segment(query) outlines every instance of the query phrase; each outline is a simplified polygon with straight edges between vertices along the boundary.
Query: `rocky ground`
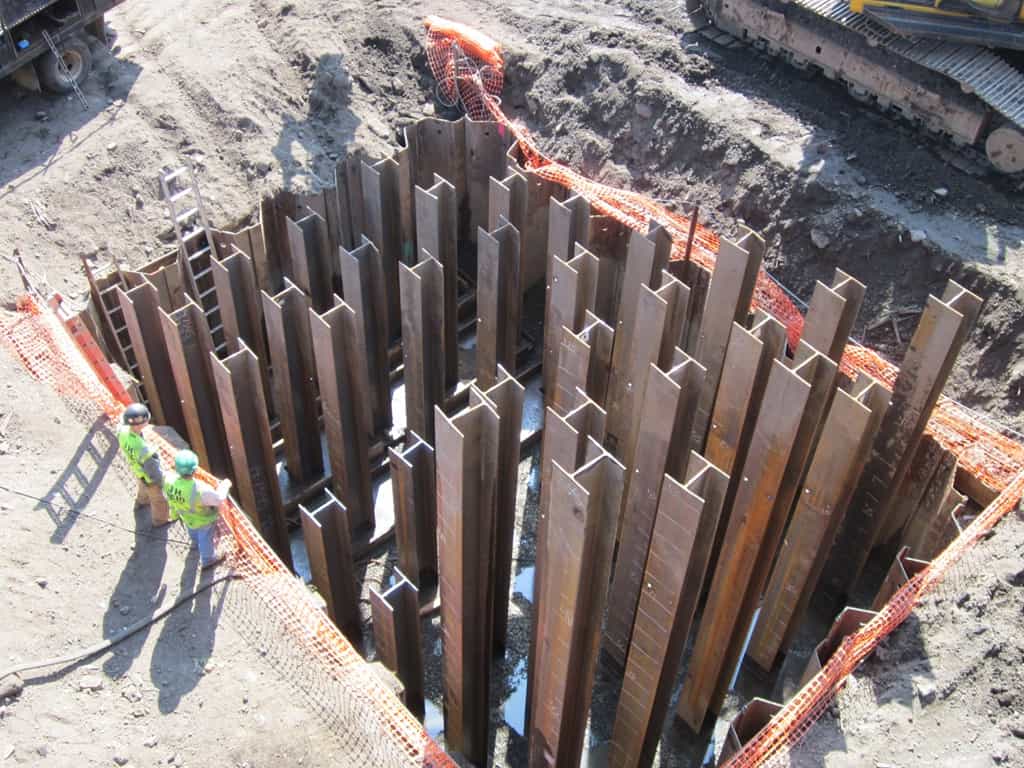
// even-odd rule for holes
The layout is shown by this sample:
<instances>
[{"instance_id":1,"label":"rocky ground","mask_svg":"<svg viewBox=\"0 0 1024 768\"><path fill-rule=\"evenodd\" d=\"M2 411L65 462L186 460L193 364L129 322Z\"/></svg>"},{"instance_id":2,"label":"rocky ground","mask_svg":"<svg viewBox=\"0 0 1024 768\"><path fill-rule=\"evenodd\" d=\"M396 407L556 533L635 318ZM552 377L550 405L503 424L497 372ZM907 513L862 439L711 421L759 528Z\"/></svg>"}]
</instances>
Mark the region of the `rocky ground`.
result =
<instances>
[{"instance_id":1,"label":"rocky ground","mask_svg":"<svg viewBox=\"0 0 1024 768\"><path fill-rule=\"evenodd\" d=\"M1021 182L981 173L974 160L956 155L883 115L866 112L834 83L805 75L745 47L724 48L696 33L679 4L665 0L614 2L485 3L474 0L434 3L276 1L129 0L107 19L117 35L112 52L96 49L96 71L84 88L90 108L0 84L0 254L21 255L32 273L68 295L84 295L80 256L93 265L144 263L170 241L170 224L157 192L157 173L187 157L196 165L214 224L229 227L250 217L260 193L283 185L312 190L331 182L332 159L349 144L379 155L398 140L400 125L441 111L423 49L422 16L436 12L473 24L503 42L508 63L503 108L530 128L548 153L600 180L643 191L673 206L700 204L702 220L728 235L742 221L764 232L770 244L768 267L802 299L838 265L870 286L856 334L896 359L913 329L913 315L903 318L899 340L890 327L867 328L884 313L916 310L952 276L987 299L982 317L952 377L949 393L995 418L1021 429L1024 229L1019 221ZM895 730L891 741L882 722L841 720L842 742L823 742L821 750L867 756L931 738L933 732L987 727L988 697L942 698L936 729ZM19 585L8 598L26 610L39 608L36 564L64 557L42 528L25 533L17 549L24 563L0 571ZM924 608L918 621L936 641L914 657L935 668L957 663L958 612L948 603ZM89 718L98 733L68 739L118 745L123 716ZM57 432L36 409L21 420L25 448ZM9 304L21 286L11 264L0 261L0 294ZM53 614L73 618L81 641L96 639L91 614ZM81 542L82 563L100 563L107 539ZM1005 634L1020 620L994 608L986 621ZM82 575L100 590L88 605L106 604L114 584ZM29 690L8 711L18 716L32 696L65 689L48 686ZM897 765L930 764L923 745L900 761L876 758ZM979 572L1000 575L999 564L983 553L976 557ZM113 692L114 681L96 693L70 691L87 704ZM17 738L15 755L31 755L35 742ZM516 681L516 657L510 657L502 679ZM532 551L526 535L519 568L528 568ZM229 676L220 666L196 690ZM1008 666L1000 657L979 662L981 669ZM499 685L499 708L516 685ZM366 576L382 579L385 566L375 563ZM217 649L231 630L220 624ZM514 738L508 761L517 765Z\"/></svg>"}]
</instances>

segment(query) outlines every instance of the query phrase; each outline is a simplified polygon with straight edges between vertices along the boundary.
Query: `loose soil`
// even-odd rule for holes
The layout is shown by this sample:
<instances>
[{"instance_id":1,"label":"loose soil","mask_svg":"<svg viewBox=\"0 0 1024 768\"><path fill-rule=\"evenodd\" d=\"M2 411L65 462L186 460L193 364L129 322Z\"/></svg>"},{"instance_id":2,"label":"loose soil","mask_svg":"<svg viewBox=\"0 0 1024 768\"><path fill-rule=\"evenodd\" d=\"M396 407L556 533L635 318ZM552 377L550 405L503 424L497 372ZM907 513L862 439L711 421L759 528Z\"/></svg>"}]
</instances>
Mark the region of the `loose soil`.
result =
<instances>
[{"instance_id":1,"label":"loose soil","mask_svg":"<svg viewBox=\"0 0 1024 768\"><path fill-rule=\"evenodd\" d=\"M312 191L330 183L335 158L348 146L379 156L399 140L401 126L427 114L456 115L437 102L423 47L422 16L437 12L481 28L503 43L508 61L503 107L534 133L547 153L602 181L636 189L682 210L698 202L702 220L728 236L743 222L763 232L769 243L768 268L802 300L838 266L869 284L856 335L897 361L913 329L913 317L902 320L898 339L890 326L867 328L887 312L921 309L926 296L954 277L987 300L946 392L1000 421L1021 429L1024 231L1019 219L1021 182L980 172L977 165L884 115L866 111L833 82L799 73L746 47L722 48L696 33L679 4L668 1L503 3L456 0L450 3L268 2L217 3L212 0L130 0L107 19L117 36L110 53L95 46L96 70L84 89L90 108L0 84L0 254L21 256L35 277L73 298L85 296L81 257L93 265L145 263L173 240L156 175L187 157L197 167L212 221L226 228L249 219L260 193L283 185ZM132 536L115 555L110 535L88 536L84 520L73 526L78 558L42 526L20 532L13 558L0 571L8 584L9 615L27 617L5 626L4 642L21 656L63 650L35 644L36 625L53 622L41 639L66 636L88 643L101 635L95 614L104 610ZM984 696L951 696L925 710L939 725L898 729L869 716L837 720L841 741L813 735L800 764L818 764L821 755L896 755L896 747L916 746L892 765L929 764L932 740L986 728L991 702ZM43 712L74 704L62 738L105 759L98 744L124 745L125 715L115 708L81 710L121 686L116 675L96 695L75 691L71 677L28 690L6 710L17 755L31 755L30 708ZM162 744L196 744L189 762L207 761L218 743L263 755L230 728L249 722L236 701L247 684L250 649L236 637L230 655L246 660L197 677L195 692L219 713L200 726L150 714ZM23 453L52 443L73 452L82 430L68 419L54 427L51 411L35 407L20 414L21 464L4 466L4 476L45 491L49 465ZM908 660L938 671L960 663L958 612L948 602L919 610L912 625L933 641L907 651ZM76 562L84 568L63 610L42 606L36 573L44 562L62 581ZM266 732L266 754L316 738L311 718L297 741L287 718L300 716L297 702L295 712ZM505 660L495 700L500 711L515 687L520 651ZM992 637L1011 635L1020 615L992 608L985 616ZM989 549L1006 535L1007 522L972 562L982 574L1002 574ZM532 519L528 510L517 551L519 573L532 561ZM0 292L9 306L21 287L16 271L0 261ZM906 685L907 669L865 665L865 680L888 674L885 686ZM105 509L124 509L124 489L107 481L92 504L109 494ZM1009 665L998 656L978 660L978 681ZM367 583L382 580L394 557L368 566ZM6 360L4 380L38 393ZM511 764L522 764L514 739L497 751ZM216 623L219 651L231 636L231 620ZM172 546L165 569L172 583L179 571ZM175 676L195 666L191 657L174 660ZM437 651L436 619L424 645ZM521 635L526 619L516 613L511 626ZM522 594L514 597L515 611L529 612ZM129 673L147 666L144 649ZM439 696L436 677L427 692ZM981 753L993 755L987 736Z\"/></svg>"}]
</instances>

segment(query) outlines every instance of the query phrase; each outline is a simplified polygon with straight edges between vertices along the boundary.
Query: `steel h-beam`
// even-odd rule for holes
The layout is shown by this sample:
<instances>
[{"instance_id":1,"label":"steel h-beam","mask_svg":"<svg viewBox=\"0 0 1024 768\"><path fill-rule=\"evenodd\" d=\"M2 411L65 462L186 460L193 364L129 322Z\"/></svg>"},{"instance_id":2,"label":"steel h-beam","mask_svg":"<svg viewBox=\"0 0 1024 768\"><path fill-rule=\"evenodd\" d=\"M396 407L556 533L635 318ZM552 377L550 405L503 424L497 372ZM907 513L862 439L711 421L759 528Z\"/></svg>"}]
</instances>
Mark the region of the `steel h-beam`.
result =
<instances>
[{"instance_id":1,"label":"steel h-beam","mask_svg":"<svg viewBox=\"0 0 1024 768\"><path fill-rule=\"evenodd\" d=\"M402 319L402 347L404 366L406 425L408 429L422 436L431 444L434 439L434 407L445 403L444 347L437 342L443 337L444 319L444 283L446 271L438 260L428 257L412 268L403 264L399 265L399 273L403 312Z\"/></svg>"},{"instance_id":2,"label":"steel h-beam","mask_svg":"<svg viewBox=\"0 0 1024 768\"><path fill-rule=\"evenodd\" d=\"M495 655L500 656L505 651L509 595L511 577L520 448L520 436L525 389L505 368L498 365L496 384L481 392L474 384L470 393L470 407L485 399L499 415L499 426L495 518L495 536L494 555L491 562L491 580L494 586L493 644Z\"/></svg>"},{"instance_id":3,"label":"steel h-beam","mask_svg":"<svg viewBox=\"0 0 1024 768\"><path fill-rule=\"evenodd\" d=\"M484 400L450 418L436 407L436 439L439 588L441 604L445 730L447 744L475 764L484 765L488 752L489 698L489 674L492 651L493 604L494 594L490 576L495 544L496 488L498 476L499 414Z\"/></svg>"},{"instance_id":4,"label":"steel h-beam","mask_svg":"<svg viewBox=\"0 0 1024 768\"><path fill-rule=\"evenodd\" d=\"M928 296L926 307L912 338L893 388L892 403L884 418L870 458L827 565L823 582L834 603L838 602L856 583L876 541L877 535L896 505L896 493L908 471L928 420L960 350L980 312L982 299L950 280L942 297Z\"/></svg>"},{"instance_id":5,"label":"steel h-beam","mask_svg":"<svg viewBox=\"0 0 1024 768\"><path fill-rule=\"evenodd\" d=\"M169 314L160 308L159 312L163 335L186 425L188 441L203 465L219 476L226 476L230 470L226 442L224 438L210 359L214 346L203 309L187 297L185 305Z\"/></svg>"},{"instance_id":6,"label":"steel h-beam","mask_svg":"<svg viewBox=\"0 0 1024 768\"><path fill-rule=\"evenodd\" d=\"M353 533L364 526L372 529L374 522L374 507L370 482L368 434L370 414L362 405L367 399L367 383L358 343L359 339L355 314L351 307L336 298L336 305L321 314L309 308L309 322L320 389L332 484L335 494L345 506Z\"/></svg>"},{"instance_id":7,"label":"steel h-beam","mask_svg":"<svg viewBox=\"0 0 1024 768\"><path fill-rule=\"evenodd\" d=\"M624 467L591 439L587 453L588 462L571 474L557 463L552 469L548 532L544 549L537 549L537 561L545 560L544 581L537 586L540 593L536 606L539 626L534 680L538 686L531 701L533 708L529 733L529 762L530 768L579 765L590 705L614 545L615 522L621 502Z\"/></svg>"},{"instance_id":8,"label":"steel h-beam","mask_svg":"<svg viewBox=\"0 0 1024 768\"><path fill-rule=\"evenodd\" d=\"M316 213L311 213L297 221L290 218L286 218L286 228L294 273L294 283L312 298L313 308L318 312L323 312L331 306L334 262L330 249L327 221Z\"/></svg>"},{"instance_id":9,"label":"steel h-beam","mask_svg":"<svg viewBox=\"0 0 1024 768\"><path fill-rule=\"evenodd\" d=\"M729 477L694 452L689 461L685 485L669 475L664 475L650 549L643 576L644 588L641 593L613 730L610 765L614 768L633 768L651 765L669 708L670 698L692 620L700 594Z\"/></svg>"},{"instance_id":10,"label":"steel h-beam","mask_svg":"<svg viewBox=\"0 0 1024 768\"><path fill-rule=\"evenodd\" d=\"M396 570L394 583L382 594L371 586L370 594L374 639L377 655L387 668L395 672L403 684L404 690L403 700L407 708L422 721L424 713L423 668L418 589L400 570Z\"/></svg>"},{"instance_id":11,"label":"steel h-beam","mask_svg":"<svg viewBox=\"0 0 1024 768\"><path fill-rule=\"evenodd\" d=\"M437 516L435 482L435 454L433 448L414 433L409 433L409 446L402 450L389 449L389 456L395 512L395 529L400 570L419 588L425 590L436 585L438 574L437 549Z\"/></svg>"},{"instance_id":12,"label":"steel h-beam","mask_svg":"<svg viewBox=\"0 0 1024 768\"><path fill-rule=\"evenodd\" d=\"M299 507L304 539L309 557L310 570L317 589L324 598L329 616L358 651L362 648L362 632L359 605L359 592L356 584L349 523L344 505L327 490L328 500L318 508L309 511L304 505Z\"/></svg>"},{"instance_id":13,"label":"steel h-beam","mask_svg":"<svg viewBox=\"0 0 1024 768\"><path fill-rule=\"evenodd\" d=\"M221 361L212 353L210 357L238 495L243 510L250 516L257 529L286 565L292 566L290 545L281 492L277 478L276 465L259 362L253 352L242 343L240 349Z\"/></svg>"},{"instance_id":14,"label":"steel h-beam","mask_svg":"<svg viewBox=\"0 0 1024 768\"><path fill-rule=\"evenodd\" d=\"M736 632L745 632L746 628L737 625L763 537L771 521L771 516L810 389L809 385L781 361L775 360L766 387L765 400L773 407L761 410L742 471L741 480L691 657L677 708L677 715L695 732L699 732L721 678L730 676L732 670L724 669L730 640Z\"/></svg>"},{"instance_id":15,"label":"steel h-beam","mask_svg":"<svg viewBox=\"0 0 1024 768\"><path fill-rule=\"evenodd\" d=\"M378 435L388 431L392 423L391 397L389 376L387 303L384 272L381 255L372 242L364 237L360 246L350 251L339 249L340 266L345 300L355 313L361 357L365 362L369 387L369 401L364 406L370 410L372 435Z\"/></svg>"},{"instance_id":16,"label":"steel h-beam","mask_svg":"<svg viewBox=\"0 0 1024 768\"><path fill-rule=\"evenodd\" d=\"M273 381L284 446L287 471L296 483L307 483L321 475L324 470L317 410L317 383L309 316L309 298L286 278L284 290L274 296L263 292L262 297L273 371Z\"/></svg>"},{"instance_id":17,"label":"steel h-beam","mask_svg":"<svg viewBox=\"0 0 1024 768\"><path fill-rule=\"evenodd\" d=\"M455 187L442 177L435 175L433 186L428 189L415 187L415 205L417 246L416 263L434 257L443 268L442 298L434 310L442 320L442 331L429 342L436 348L440 340L439 358L442 362L444 388L454 387L458 384L457 309L458 256L457 251L459 221L458 216L458 204ZM426 410L427 419L432 419L432 407ZM403 294L403 312L405 307Z\"/></svg>"},{"instance_id":18,"label":"steel h-beam","mask_svg":"<svg viewBox=\"0 0 1024 768\"><path fill-rule=\"evenodd\" d=\"M489 233L482 228L478 230L477 297L477 385L489 389L497 380L497 370L499 366L515 371L520 325L521 291L519 271L519 232L509 223Z\"/></svg>"},{"instance_id":19,"label":"steel h-beam","mask_svg":"<svg viewBox=\"0 0 1024 768\"><path fill-rule=\"evenodd\" d=\"M625 496L618 528L621 537L618 548L605 633L605 648L620 666L624 666L644 581L644 574L655 521L656 500L660 497L663 476L682 479L690 453L689 446L694 414L704 378L704 368L680 351L681 362L666 373L651 362L645 390L641 395L639 416L635 429L635 457L628 466Z\"/></svg>"},{"instance_id":20,"label":"steel h-beam","mask_svg":"<svg viewBox=\"0 0 1024 768\"><path fill-rule=\"evenodd\" d=\"M187 427L181 402L176 389L167 348L162 342L162 331L159 311L160 305L156 288L146 280L139 285L126 292L118 287L117 294L127 326L153 416L155 422L171 426L181 435L187 435Z\"/></svg>"},{"instance_id":21,"label":"steel h-beam","mask_svg":"<svg viewBox=\"0 0 1024 768\"><path fill-rule=\"evenodd\" d=\"M562 326L575 333L581 329L587 310L593 310L595 305L599 263L593 254L583 251L567 262L556 255L552 257L548 279L544 325L543 384L546 405L550 405L554 387L554 380L558 359L558 349Z\"/></svg>"},{"instance_id":22,"label":"steel h-beam","mask_svg":"<svg viewBox=\"0 0 1024 768\"><path fill-rule=\"evenodd\" d=\"M401 261L402 239L400 214L399 167L393 158L387 158L371 165L364 162L362 166L361 180L363 196L364 235L373 243L379 255L378 264L381 296L379 316L375 318L378 332L382 337L385 347L399 335L401 315L398 281L398 265ZM353 303L349 297L346 277L343 270L342 279L346 300Z\"/></svg>"},{"instance_id":23,"label":"steel h-beam","mask_svg":"<svg viewBox=\"0 0 1024 768\"><path fill-rule=\"evenodd\" d=\"M588 310L585 314L584 328L578 333L574 333L563 325L561 335L557 369L552 383L551 406L561 416L573 410L579 405L578 393L582 392L597 403L604 403L607 395L614 335L610 326Z\"/></svg>"}]
</instances>

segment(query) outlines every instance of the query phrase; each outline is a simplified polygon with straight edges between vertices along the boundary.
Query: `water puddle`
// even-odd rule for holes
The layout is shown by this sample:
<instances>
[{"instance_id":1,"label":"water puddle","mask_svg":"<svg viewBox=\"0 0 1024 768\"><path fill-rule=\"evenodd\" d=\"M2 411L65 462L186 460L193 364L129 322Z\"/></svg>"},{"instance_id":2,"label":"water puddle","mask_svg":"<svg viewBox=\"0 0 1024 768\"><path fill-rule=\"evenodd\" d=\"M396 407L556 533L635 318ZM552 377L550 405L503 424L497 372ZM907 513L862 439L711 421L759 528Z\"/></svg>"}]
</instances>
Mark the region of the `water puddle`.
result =
<instances>
[{"instance_id":1,"label":"water puddle","mask_svg":"<svg viewBox=\"0 0 1024 768\"><path fill-rule=\"evenodd\" d=\"M533 601L535 566L528 566L518 573L515 578L513 588L513 593L520 595L532 603Z\"/></svg>"},{"instance_id":2,"label":"water puddle","mask_svg":"<svg viewBox=\"0 0 1024 768\"><path fill-rule=\"evenodd\" d=\"M512 692L503 704L503 715L505 721L511 729L521 736L525 736L525 725L527 682L528 678L527 671L527 660L524 658L519 661L509 677L509 682L513 687Z\"/></svg>"}]
</instances>

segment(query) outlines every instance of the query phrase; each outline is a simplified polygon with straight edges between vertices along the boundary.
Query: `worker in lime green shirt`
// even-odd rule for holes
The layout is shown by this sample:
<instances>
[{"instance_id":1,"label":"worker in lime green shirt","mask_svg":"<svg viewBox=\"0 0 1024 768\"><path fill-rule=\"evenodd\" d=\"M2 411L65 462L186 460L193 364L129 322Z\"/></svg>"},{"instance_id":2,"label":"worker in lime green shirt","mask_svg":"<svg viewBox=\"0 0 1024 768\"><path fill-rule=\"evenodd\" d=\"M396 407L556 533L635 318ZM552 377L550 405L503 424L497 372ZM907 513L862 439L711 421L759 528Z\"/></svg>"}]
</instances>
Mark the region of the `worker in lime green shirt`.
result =
<instances>
[{"instance_id":1,"label":"worker in lime green shirt","mask_svg":"<svg viewBox=\"0 0 1024 768\"><path fill-rule=\"evenodd\" d=\"M216 524L219 514L219 508L226 498L231 486L231 481L227 479L221 481L216 488L194 477L199 462L196 454L188 449L177 452L174 461L176 471L168 474L163 481L163 493L169 505L171 520L181 519L191 538L198 548L203 569L211 567L223 560L223 555L216 554L215 541Z\"/></svg>"},{"instance_id":2,"label":"worker in lime green shirt","mask_svg":"<svg viewBox=\"0 0 1024 768\"><path fill-rule=\"evenodd\" d=\"M150 412L144 404L134 403L128 406L122 415L122 422L117 431L117 437L120 448L132 472L138 479L136 506L149 506L153 526L158 527L170 522L167 501L162 493L163 477L159 451L144 438L144 430L150 422Z\"/></svg>"}]
</instances>

